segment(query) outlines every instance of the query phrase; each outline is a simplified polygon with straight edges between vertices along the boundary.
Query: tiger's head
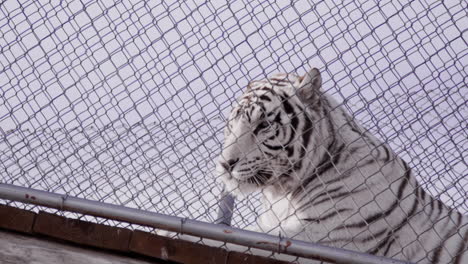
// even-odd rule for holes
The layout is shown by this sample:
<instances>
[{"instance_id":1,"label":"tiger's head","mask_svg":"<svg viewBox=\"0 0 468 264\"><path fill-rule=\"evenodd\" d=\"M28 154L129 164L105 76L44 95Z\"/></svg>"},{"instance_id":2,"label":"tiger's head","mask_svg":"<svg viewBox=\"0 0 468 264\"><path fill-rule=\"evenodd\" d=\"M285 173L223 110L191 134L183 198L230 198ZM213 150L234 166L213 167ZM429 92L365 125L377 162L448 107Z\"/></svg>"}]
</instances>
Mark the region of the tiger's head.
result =
<instances>
[{"instance_id":1,"label":"tiger's head","mask_svg":"<svg viewBox=\"0 0 468 264\"><path fill-rule=\"evenodd\" d=\"M303 162L311 147L314 143L312 137L313 124L308 112L320 105L320 89L322 81L319 71L314 68L303 76L299 76L291 74L276 74L264 80L251 82L244 93L238 100L238 104L231 110L224 134L225 141L222 151L217 163L217 171L228 192L243 196L261 188L272 187L282 191L287 191L298 184L307 164Z\"/></svg>"}]
</instances>

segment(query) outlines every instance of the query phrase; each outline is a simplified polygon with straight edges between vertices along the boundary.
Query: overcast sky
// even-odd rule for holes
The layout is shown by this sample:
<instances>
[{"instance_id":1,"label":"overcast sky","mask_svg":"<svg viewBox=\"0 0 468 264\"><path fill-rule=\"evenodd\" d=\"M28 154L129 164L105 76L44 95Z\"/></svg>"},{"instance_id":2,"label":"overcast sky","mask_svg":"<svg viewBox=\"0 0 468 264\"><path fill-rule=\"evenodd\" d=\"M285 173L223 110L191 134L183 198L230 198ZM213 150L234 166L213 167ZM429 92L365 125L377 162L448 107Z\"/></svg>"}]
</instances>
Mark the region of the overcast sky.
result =
<instances>
[{"instance_id":1,"label":"overcast sky","mask_svg":"<svg viewBox=\"0 0 468 264\"><path fill-rule=\"evenodd\" d=\"M387 143L414 168L420 180L433 195L440 195L444 202L468 213L467 197L468 185L466 160L467 146L466 118L468 49L466 43L468 21L466 7L461 1L296 1L292 4L249 1L155 1L151 3L130 1L102 2L84 0L50 3L46 1L5 1L0 4L0 164L2 182L154 211L209 221L214 219L219 187L212 172L222 144L222 131L228 111L249 81L262 78L276 72L294 72L302 74L311 67L319 67L324 81L323 88L331 94L367 128ZM238 227L248 225L259 212L257 195L250 200L238 201L234 222Z\"/></svg>"}]
</instances>

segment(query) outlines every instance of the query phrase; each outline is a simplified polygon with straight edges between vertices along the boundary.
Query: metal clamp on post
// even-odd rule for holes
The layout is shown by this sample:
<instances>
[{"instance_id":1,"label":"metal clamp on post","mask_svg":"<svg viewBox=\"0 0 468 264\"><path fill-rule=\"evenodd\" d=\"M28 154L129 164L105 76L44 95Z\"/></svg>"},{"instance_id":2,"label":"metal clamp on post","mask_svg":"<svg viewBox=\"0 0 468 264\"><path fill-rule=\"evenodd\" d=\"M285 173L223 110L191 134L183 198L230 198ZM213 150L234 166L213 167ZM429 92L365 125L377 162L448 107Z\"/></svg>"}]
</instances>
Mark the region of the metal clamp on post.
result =
<instances>
[{"instance_id":1,"label":"metal clamp on post","mask_svg":"<svg viewBox=\"0 0 468 264\"><path fill-rule=\"evenodd\" d=\"M184 224L186 223L187 219L188 218L183 218L181 219L180 220L180 227L179 234L181 235L185 234L183 232Z\"/></svg>"},{"instance_id":2,"label":"metal clamp on post","mask_svg":"<svg viewBox=\"0 0 468 264\"><path fill-rule=\"evenodd\" d=\"M67 194L63 195L62 194L61 199L60 210L63 211L64 211L65 205L65 201L68 199L69 195Z\"/></svg>"}]
</instances>

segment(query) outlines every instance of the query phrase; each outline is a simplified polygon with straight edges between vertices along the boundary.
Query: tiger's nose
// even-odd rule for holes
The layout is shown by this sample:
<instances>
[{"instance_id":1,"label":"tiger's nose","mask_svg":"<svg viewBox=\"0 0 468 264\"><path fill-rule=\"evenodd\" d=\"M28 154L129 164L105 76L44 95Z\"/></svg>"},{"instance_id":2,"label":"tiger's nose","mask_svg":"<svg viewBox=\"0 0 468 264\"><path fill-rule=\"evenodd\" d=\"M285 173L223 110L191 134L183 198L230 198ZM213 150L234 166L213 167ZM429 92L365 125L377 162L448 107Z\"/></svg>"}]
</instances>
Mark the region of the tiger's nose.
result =
<instances>
[{"instance_id":1,"label":"tiger's nose","mask_svg":"<svg viewBox=\"0 0 468 264\"><path fill-rule=\"evenodd\" d=\"M224 168L228 171L232 171L232 170L237 163L238 163L239 159L239 158L235 159L230 159L225 162L221 162L222 167Z\"/></svg>"}]
</instances>

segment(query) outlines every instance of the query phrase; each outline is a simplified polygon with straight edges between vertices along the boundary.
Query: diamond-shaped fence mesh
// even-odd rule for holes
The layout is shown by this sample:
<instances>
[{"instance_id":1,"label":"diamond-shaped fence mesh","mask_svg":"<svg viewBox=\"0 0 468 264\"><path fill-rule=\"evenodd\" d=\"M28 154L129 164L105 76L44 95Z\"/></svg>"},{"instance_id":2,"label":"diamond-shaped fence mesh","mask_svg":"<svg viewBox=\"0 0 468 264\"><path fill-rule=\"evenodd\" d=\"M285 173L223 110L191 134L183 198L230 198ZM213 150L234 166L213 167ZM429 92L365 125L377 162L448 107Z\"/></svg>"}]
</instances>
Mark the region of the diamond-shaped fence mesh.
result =
<instances>
[{"instance_id":1,"label":"diamond-shaped fence mesh","mask_svg":"<svg viewBox=\"0 0 468 264\"><path fill-rule=\"evenodd\" d=\"M304 74L312 67L319 67L323 81L322 89L334 98L361 124L407 162L426 191L465 215L468 211L467 196L468 185L466 160L467 136L467 68L468 64L467 5L464 1L421 0L417 1L354 1L77 1L1 1L0 9L0 182L118 205L210 222L216 221L218 200L223 187L215 171L216 161L223 148L223 132L231 108L250 82L280 72ZM261 193L257 192L236 201L232 226L242 228L251 227L265 210L261 206ZM34 206L3 200L5 204L37 210ZM122 224L100 219L116 226Z\"/></svg>"}]
</instances>

